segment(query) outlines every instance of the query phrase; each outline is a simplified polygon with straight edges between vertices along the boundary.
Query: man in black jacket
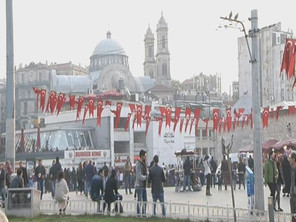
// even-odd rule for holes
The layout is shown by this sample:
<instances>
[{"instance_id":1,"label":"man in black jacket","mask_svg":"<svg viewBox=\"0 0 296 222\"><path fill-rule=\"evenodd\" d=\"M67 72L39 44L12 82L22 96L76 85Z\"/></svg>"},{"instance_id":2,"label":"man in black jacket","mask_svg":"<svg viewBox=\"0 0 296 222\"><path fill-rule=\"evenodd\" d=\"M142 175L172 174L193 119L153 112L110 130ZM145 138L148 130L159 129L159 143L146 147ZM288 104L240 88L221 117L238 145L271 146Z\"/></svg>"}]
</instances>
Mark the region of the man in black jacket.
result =
<instances>
[{"instance_id":1,"label":"man in black jacket","mask_svg":"<svg viewBox=\"0 0 296 222\"><path fill-rule=\"evenodd\" d=\"M37 187L39 191L40 189L41 194L40 198L42 201L43 191L43 184L45 177L45 168L42 164L42 160L40 158L39 161L39 165L36 167L35 172L35 176L37 179Z\"/></svg>"},{"instance_id":2,"label":"man in black jacket","mask_svg":"<svg viewBox=\"0 0 296 222\"><path fill-rule=\"evenodd\" d=\"M159 200L162 206L162 214L164 217L166 213L165 211L164 200L164 196L163 183L165 182L165 178L163 168L158 165L159 159L158 155L153 156L154 164L151 169L150 167L148 179L148 184L152 183L152 189L151 187L152 196L154 204L154 208L153 209L154 215L156 215L156 204L157 200Z\"/></svg>"},{"instance_id":3,"label":"man in black jacket","mask_svg":"<svg viewBox=\"0 0 296 222\"><path fill-rule=\"evenodd\" d=\"M54 198L55 194L55 182L57 178L58 173L62 170L62 169L61 165L59 161L59 157L57 155L55 163L54 162L50 170L50 177L52 188L51 186L52 190L52 198Z\"/></svg>"},{"instance_id":4,"label":"man in black jacket","mask_svg":"<svg viewBox=\"0 0 296 222\"><path fill-rule=\"evenodd\" d=\"M186 183L188 186L188 190L191 191L192 191L190 187L191 183L191 177L190 179L192 166L188 155L185 161L183 166L184 172L183 187L183 191L187 190L186 189Z\"/></svg>"},{"instance_id":5,"label":"man in black jacket","mask_svg":"<svg viewBox=\"0 0 296 222\"><path fill-rule=\"evenodd\" d=\"M28 187L28 178L27 171L26 167L23 167L23 163L21 161L19 165L20 167L20 168L22 171L22 177L24 182L24 186L25 188Z\"/></svg>"}]
</instances>

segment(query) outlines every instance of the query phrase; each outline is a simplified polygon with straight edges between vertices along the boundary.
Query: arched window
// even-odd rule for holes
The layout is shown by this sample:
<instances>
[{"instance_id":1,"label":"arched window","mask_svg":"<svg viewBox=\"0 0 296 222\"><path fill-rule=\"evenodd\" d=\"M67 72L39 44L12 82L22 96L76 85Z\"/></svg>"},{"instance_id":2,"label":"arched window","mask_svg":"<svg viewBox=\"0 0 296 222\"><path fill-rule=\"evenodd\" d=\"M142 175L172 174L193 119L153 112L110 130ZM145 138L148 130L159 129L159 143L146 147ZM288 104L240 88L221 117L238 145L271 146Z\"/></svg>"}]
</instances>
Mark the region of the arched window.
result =
<instances>
[{"instance_id":1,"label":"arched window","mask_svg":"<svg viewBox=\"0 0 296 222\"><path fill-rule=\"evenodd\" d=\"M165 44L166 46L165 41L165 36L163 34L162 39L162 48L165 48Z\"/></svg>"},{"instance_id":2,"label":"arched window","mask_svg":"<svg viewBox=\"0 0 296 222\"><path fill-rule=\"evenodd\" d=\"M167 76L167 65L165 61L162 65L162 76Z\"/></svg>"}]
</instances>

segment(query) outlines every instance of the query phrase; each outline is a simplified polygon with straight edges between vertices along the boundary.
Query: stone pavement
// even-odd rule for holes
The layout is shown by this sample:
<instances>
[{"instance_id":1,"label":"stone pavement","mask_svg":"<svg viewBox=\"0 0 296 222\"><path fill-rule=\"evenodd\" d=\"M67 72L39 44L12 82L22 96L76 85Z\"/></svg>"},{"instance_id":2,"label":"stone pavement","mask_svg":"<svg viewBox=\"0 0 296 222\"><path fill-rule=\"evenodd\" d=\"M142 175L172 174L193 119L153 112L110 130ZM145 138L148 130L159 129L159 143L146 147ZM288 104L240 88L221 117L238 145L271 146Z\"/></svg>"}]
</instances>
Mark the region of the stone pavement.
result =
<instances>
[{"instance_id":1,"label":"stone pavement","mask_svg":"<svg viewBox=\"0 0 296 222\"><path fill-rule=\"evenodd\" d=\"M188 203L200 205L204 205L224 207L229 206L227 207L232 207L232 203L231 192L229 185L227 190L218 190L217 186L211 189L212 196L205 196L205 187L204 185L202 191L194 192L186 191L188 192L175 192L174 187L164 187L165 197L165 202L180 203ZM235 189L234 192L235 200L235 204L236 208L241 208L248 209L248 200L246 190L242 189ZM281 198L280 196L281 203L281 207L284 211L284 213L290 213L289 197L283 197L281 192ZM76 192L70 192L70 199L75 200L84 200L87 198L82 194L81 196L80 193L76 194ZM265 197L264 202L265 206L265 210L268 210L268 197L270 193L268 187L264 187L264 195ZM134 195L130 194L126 195L124 189L119 189L119 193L123 195L123 200L134 200ZM147 188L148 201L152 201L151 191L150 188ZM43 200L50 200L51 198L50 194L48 193L43 195ZM134 188L132 191L134 192Z\"/></svg>"}]
</instances>

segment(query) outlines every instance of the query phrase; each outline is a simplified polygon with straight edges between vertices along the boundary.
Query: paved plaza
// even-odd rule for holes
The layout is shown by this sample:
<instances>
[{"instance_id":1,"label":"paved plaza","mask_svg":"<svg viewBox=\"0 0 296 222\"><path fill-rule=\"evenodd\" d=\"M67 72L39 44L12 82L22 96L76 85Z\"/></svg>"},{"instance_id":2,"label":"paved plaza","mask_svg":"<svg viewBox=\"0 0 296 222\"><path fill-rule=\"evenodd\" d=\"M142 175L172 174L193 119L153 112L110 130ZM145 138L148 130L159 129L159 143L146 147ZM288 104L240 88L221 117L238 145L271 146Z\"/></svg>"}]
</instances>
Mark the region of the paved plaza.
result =
<instances>
[{"instance_id":1,"label":"paved plaza","mask_svg":"<svg viewBox=\"0 0 296 222\"><path fill-rule=\"evenodd\" d=\"M227 190L218 190L217 186L211 189L212 196L205 196L205 186L203 186L203 191L193 192L188 191L186 192L175 192L174 187L164 187L165 197L165 202L180 203L187 203L191 204L204 205L224 207L228 206L232 207L231 191L229 185ZM248 201L247 197L246 190L242 189L235 189L234 192L235 200L235 204L236 208L241 208L248 209ZM281 193L281 207L284 211L284 213L290 213L289 197L283 197ZM119 193L123 195L123 200L129 201L134 200L134 195L130 194L126 195L124 189L119 189ZM76 194L76 192L70 192L70 199L75 200L84 200L86 199L84 195L80 195L80 193ZM264 187L265 198L264 202L266 211L268 208L268 197L270 193L268 187ZM147 188L148 201L152 201L151 192L150 188ZM43 198L44 200L48 200L52 199L50 193L46 193Z\"/></svg>"}]
</instances>

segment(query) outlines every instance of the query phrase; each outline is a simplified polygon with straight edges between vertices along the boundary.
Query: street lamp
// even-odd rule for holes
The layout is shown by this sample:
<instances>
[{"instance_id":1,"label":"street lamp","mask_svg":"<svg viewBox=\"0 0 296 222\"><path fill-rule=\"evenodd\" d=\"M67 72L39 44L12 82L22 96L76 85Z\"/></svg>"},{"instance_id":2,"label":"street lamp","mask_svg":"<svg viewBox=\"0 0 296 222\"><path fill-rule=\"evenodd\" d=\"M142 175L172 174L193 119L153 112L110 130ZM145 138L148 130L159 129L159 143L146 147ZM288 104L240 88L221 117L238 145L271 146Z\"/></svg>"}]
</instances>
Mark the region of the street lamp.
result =
<instances>
[{"instance_id":1,"label":"street lamp","mask_svg":"<svg viewBox=\"0 0 296 222\"><path fill-rule=\"evenodd\" d=\"M258 21L257 10L251 10L251 18L248 20L251 21L251 30L249 31L249 35L247 35L243 22L238 20L238 13L232 20L232 11L229 15L229 17L220 17L221 19L240 24L242 27L248 48L249 53L250 57L250 61L252 64L252 107L254 128L253 131L254 160L254 165L255 187L255 209L262 211L264 211L264 197L263 180L262 157L262 151L261 126L260 108L259 85L259 66L258 61L259 55L258 57L259 52L258 47L258 39L257 35L259 31L258 26ZM251 52L247 37L251 36L252 42L252 50Z\"/></svg>"}]
</instances>

